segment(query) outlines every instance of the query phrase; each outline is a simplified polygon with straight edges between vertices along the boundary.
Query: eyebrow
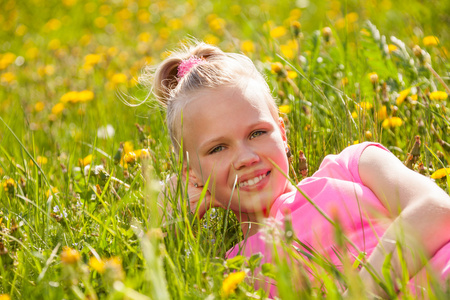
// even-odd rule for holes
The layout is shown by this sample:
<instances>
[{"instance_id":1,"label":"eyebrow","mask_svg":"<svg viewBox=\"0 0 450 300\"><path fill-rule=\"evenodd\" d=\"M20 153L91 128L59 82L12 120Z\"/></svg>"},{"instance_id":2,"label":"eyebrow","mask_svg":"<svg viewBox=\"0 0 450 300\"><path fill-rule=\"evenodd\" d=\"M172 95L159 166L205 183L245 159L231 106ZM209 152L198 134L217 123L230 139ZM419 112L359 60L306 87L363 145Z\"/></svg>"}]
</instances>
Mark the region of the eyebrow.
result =
<instances>
[{"instance_id":1,"label":"eyebrow","mask_svg":"<svg viewBox=\"0 0 450 300\"><path fill-rule=\"evenodd\" d=\"M222 140L226 139L226 137L221 135L221 136L214 137L205 141L204 143L200 144L200 149L209 148L210 145L213 145L217 143ZM271 125L269 121L263 119L255 123L249 125L247 128L253 128L257 127L261 125Z\"/></svg>"}]
</instances>

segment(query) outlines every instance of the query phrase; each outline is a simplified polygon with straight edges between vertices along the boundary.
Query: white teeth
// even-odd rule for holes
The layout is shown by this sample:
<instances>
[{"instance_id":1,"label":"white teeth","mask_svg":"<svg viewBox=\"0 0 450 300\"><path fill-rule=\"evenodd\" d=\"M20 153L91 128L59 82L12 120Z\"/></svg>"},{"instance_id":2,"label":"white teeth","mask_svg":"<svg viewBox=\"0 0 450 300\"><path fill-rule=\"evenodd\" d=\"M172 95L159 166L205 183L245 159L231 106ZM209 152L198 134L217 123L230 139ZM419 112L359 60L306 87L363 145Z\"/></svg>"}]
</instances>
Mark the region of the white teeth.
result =
<instances>
[{"instance_id":1,"label":"white teeth","mask_svg":"<svg viewBox=\"0 0 450 300\"><path fill-rule=\"evenodd\" d=\"M266 174L262 174L264 175L261 175L238 184L239 187L251 186L256 184L262 180L262 179L266 177Z\"/></svg>"}]
</instances>

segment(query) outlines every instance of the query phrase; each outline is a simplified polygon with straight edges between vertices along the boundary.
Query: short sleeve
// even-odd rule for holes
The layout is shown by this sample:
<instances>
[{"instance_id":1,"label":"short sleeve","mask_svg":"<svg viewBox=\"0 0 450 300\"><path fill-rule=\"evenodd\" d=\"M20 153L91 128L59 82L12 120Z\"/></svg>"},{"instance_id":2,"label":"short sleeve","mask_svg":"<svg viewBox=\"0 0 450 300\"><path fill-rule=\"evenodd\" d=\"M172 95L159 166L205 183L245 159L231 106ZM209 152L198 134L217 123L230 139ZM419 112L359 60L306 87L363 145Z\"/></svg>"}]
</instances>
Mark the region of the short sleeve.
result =
<instances>
[{"instance_id":1,"label":"short sleeve","mask_svg":"<svg viewBox=\"0 0 450 300\"><path fill-rule=\"evenodd\" d=\"M336 155L327 155L324 159L319 168L317 172L312 175L312 177L330 177L343 180L350 181L358 183L362 183L359 174L359 160L361 155L366 148L370 146L375 146L389 152L389 150L382 145L378 143L370 142L363 142L363 143L352 145L346 148L340 153Z\"/></svg>"}]
</instances>

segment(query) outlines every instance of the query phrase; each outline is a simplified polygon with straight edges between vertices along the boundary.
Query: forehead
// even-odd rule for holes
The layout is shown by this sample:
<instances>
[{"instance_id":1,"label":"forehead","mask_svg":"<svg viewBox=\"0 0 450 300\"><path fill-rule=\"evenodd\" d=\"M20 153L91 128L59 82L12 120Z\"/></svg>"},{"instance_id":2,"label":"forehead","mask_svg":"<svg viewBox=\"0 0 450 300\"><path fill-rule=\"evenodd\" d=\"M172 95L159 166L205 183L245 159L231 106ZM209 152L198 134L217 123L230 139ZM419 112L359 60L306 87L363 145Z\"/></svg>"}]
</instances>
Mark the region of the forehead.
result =
<instances>
[{"instance_id":1,"label":"forehead","mask_svg":"<svg viewBox=\"0 0 450 300\"><path fill-rule=\"evenodd\" d=\"M223 115L234 116L238 116L244 114L249 116L253 116L271 114L271 110L269 107L270 95L254 81L252 80L245 85L229 86L223 86L213 89L204 90L196 93L185 107L183 113L185 118L185 122L195 122L199 120L205 120L209 119L214 122L219 120Z\"/></svg>"},{"instance_id":2,"label":"forehead","mask_svg":"<svg viewBox=\"0 0 450 300\"><path fill-rule=\"evenodd\" d=\"M274 117L269 107L269 103L271 95L256 82L252 80L243 86L224 86L214 89L210 89L199 92L194 97L185 107L183 113L183 135L185 139L186 146L195 140L217 136L223 134L229 134L262 121L269 122L274 122Z\"/></svg>"}]
</instances>

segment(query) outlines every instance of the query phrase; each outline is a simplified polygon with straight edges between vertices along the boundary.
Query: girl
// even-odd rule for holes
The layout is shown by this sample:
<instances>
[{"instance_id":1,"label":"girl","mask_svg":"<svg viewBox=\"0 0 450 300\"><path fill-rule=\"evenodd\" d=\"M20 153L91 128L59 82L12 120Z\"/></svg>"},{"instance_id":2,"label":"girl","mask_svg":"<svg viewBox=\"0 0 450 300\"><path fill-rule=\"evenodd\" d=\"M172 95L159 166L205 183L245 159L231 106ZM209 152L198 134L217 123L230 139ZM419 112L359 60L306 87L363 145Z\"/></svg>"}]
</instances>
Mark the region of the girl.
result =
<instances>
[{"instance_id":1,"label":"girl","mask_svg":"<svg viewBox=\"0 0 450 300\"><path fill-rule=\"evenodd\" d=\"M429 179L407 168L383 146L375 143L364 143L346 148L341 154L327 156L316 173L294 186L286 177L289 167L287 155L288 148L285 128L267 83L248 58L239 54L225 53L215 47L201 43L174 53L159 66L154 74L148 74L141 77L141 83L148 83L152 75L154 92L157 98L167 109L167 124L175 152L179 153L180 147L185 156L183 172L189 179L188 192L191 210L195 210L205 183L208 192L199 205L201 216L210 207L229 207L237 216L246 240L228 252L229 258L239 253L247 255L262 251L265 261L270 261L271 253L267 250L257 225L267 218L282 221L288 214L291 219L294 233L299 240L329 257L332 262L338 265L340 261L334 250L333 226L329 218L339 221L345 234L350 238L352 246L347 247L349 257L354 260L361 251L365 251L375 274L380 275L383 263L387 254L393 253L393 273L400 271L395 249L398 230L406 231L408 239L404 242L409 250L406 259L411 278L423 267L419 255L419 248L432 257L431 261L444 278L450 273L450 197ZM383 296L383 291L374 281L368 271L364 268L359 272L369 291Z\"/></svg>"}]
</instances>

